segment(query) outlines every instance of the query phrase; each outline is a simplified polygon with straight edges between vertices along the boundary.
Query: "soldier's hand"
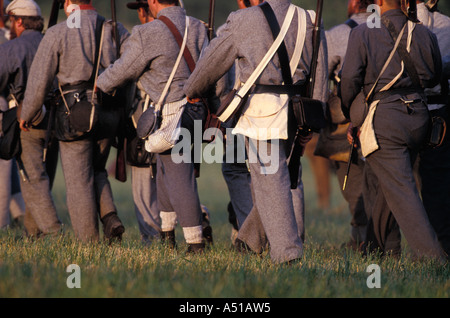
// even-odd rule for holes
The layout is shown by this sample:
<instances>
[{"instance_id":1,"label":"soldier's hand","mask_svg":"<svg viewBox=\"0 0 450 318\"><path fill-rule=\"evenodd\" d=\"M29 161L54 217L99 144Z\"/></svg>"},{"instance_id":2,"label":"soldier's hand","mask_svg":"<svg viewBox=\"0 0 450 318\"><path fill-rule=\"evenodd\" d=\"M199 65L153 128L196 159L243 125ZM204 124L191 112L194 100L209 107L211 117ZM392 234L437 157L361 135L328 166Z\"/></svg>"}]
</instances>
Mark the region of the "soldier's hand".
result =
<instances>
[{"instance_id":1,"label":"soldier's hand","mask_svg":"<svg viewBox=\"0 0 450 318\"><path fill-rule=\"evenodd\" d=\"M192 104L196 104L196 103L200 102L200 98L193 98L187 97L187 101Z\"/></svg>"},{"instance_id":2,"label":"soldier's hand","mask_svg":"<svg viewBox=\"0 0 450 318\"><path fill-rule=\"evenodd\" d=\"M298 140L299 143L304 149L309 141L310 142L313 137L313 133L312 132L306 135L299 135Z\"/></svg>"},{"instance_id":3,"label":"soldier's hand","mask_svg":"<svg viewBox=\"0 0 450 318\"><path fill-rule=\"evenodd\" d=\"M305 135L300 134L297 140L298 144L302 147L302 151L301 154L303 157L306 147L307 143L311 141L313 137L313 133L311 132Z\"/></svg>"},{"instance_id":4,"label":"soldier's hand","mask_svg":"<svg viewBox=\"0 0 450 318\"><path fill-rule=\"evenodd\" d=\"M29 125L25 120L21 119L19 121L20 125L20 129L23 131L28 132L29 130Z\"/></svg>"},{"instance_id":5,"label":"soldier's hand","mask_svg":"<svg viewBox=\"0 0 450 318\"><path fill-rule=\"evenodd\" d=\"M353 127L351 123L348 125L347 132L347 139L350 145L353 144L353 131L354 127ZM359 128L354 128L356 129L357 129L357 137L359 138L361 132L360 132ZM355 143L355 147L357 147L356 141Z\"/></svg>"}]
</instances>

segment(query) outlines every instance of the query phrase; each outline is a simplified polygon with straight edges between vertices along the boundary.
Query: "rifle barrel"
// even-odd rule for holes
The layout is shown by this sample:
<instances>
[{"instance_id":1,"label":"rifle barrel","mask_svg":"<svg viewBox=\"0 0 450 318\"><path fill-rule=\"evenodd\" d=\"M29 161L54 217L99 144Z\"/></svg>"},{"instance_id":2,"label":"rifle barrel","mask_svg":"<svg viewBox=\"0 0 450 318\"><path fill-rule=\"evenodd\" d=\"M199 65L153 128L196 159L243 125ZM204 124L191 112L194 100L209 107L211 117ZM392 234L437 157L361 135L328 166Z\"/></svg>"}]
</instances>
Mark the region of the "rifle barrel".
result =
<instances>
[{"instance_id":1,"label":"rifle barrel","mask_svg":"<svg viewBox=\"0 0 450 318\"><path fill-rule=\"evenodd\" d=\"M117 28L117 23L116 8L116 4L115 0L111 0L111 15L113 27L113 34L116 45L116 58L118 59L120 55L120 43L119 34Z\"/></svg>"},{"instance_id":2,"label":"rifle barrel","mask_svg":"<svg viewBox=\"0 0 450 318\"><path fill-rule=\"evenodd\" d=\"M313 96L315 82L318 59L321 40L321 24L323 8L323 0L318 0L317 4L316 17L315 26L313 34L313 55L310 74L310 81L308 84L308 97L312 98Z\"/></svg>"},{"instance_id":3,"label":"rifle barrel","mask_svg":"<svg viewBox=\"0 0 450 318\"><path fill-rule=\"evenodd\" d=\"M410 19L414 22L418 22L417 15L417 5L416 0L411 0L409 1L409 5L408 14Z\"/></svg>"},{"instance_id":4,"label":"rifle barrel","mask_svg":"<svg viewBox=\"0 0 450 318\"><path fill-rule=\"evenodd\" d=\"M209 17L208 26L208 30L209 40L212 40L214 36L214 25L215 7L215 0L210 0Z\"/></svg>"},{"instance_id":5,"label":"rifle barrel","mask_svg":"<svg viewBox=\"0 0 450 318\"><path fill-rule=\"evenodd\" d=\"M60 1L58 0L54 0L52 6L50 15L49 19L48 28L49 28L57 24L58 16L60 8Z\"/></svg>"}]
</instances>

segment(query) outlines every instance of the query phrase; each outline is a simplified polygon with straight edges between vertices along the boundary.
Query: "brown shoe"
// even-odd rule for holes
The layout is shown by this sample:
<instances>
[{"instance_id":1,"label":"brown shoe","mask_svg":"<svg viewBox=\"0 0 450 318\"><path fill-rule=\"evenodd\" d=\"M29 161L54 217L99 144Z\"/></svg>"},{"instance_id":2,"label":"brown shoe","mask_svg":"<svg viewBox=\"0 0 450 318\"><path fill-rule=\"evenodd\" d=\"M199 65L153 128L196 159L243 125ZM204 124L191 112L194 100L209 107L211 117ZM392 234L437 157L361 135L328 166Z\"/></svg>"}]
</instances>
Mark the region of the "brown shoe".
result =
<instances>
[{"instance_id":1,"label":"brown shoe","mask_svg":"<svg viewBox=\"0 0 450 318\"><path fill-rule=\"evenodd\" d=\"M161 243L172 249L176 249L177 245L176 244L175 235L175 231L173 230L169 231L163 231L160 233Z\"/></svg>"},{"instance_id":2,"label":"brown shoe","mask_svg":"<svg viewBox=\"0 0 450 318\"><path fill-rule=\"evenodd\" d=\"M204 242L202 243L192 244L188 244L188 250L187 248L186 254L202 254L205 250L205 244Z\"/></svg>"},{"instance_id":3,"label":"brown shoe","mask_svg":"<svg viewBox=\"0 0 450 318\"><path fill-rule=\"evenodd\" d=\"M201 205L202 211L202 231L204 240L210 245L213 245L213 239L212 228L210 222L210 214L208 209L203 205Z\"/></svg>"},{"instance_id":4,"label":"brown shoe","mask_svg":"<svg viewBox=\"0 0 450 318\"><path fill-rule=\"evenodd\" d=\"M125 231L125 229L121 221L116 212L110 212L102 218L101 219L102 224L103 222L103 227L104 235L107 240L109 240L109 243L112 243L112 241L116 240L120 242L122 239L122 235Z\"/></svg>"}]
</instances>

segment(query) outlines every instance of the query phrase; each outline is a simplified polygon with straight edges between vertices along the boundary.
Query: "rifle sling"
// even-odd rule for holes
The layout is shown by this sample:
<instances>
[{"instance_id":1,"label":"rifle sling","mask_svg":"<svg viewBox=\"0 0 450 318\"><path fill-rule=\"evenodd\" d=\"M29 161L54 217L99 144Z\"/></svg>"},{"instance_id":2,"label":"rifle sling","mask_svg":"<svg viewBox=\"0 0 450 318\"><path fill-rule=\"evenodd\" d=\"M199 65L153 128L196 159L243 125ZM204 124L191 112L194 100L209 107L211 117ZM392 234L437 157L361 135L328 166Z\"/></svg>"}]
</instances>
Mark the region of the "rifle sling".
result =
<instances>
[{"instance_id":1,"label":"rifle sling","mask_svg":"<svg viewBox=\"0 0 450 318\"><path fill-rule=\"evenodd\" d=\"M348 20L344 22L344 23L352 29L353 29L358 26L358 23L352 19L348 19Z\"/></svg>"},{"instance_id":2,"label":"rifle sling","mask_svg":"<svg viewBox=\"0 0 450 318\"><path fill-rule=\"evenodd\" d=\"M422 90L420 79L416 70L415 66L409 53L406 48L405 44L401 40L397 51L404 64L407 72L409 76L412 81L415 88ZM386 28L389 32L394 42L396 41L399 33L395 28L393 24L388 18L382 17L381 21Z\"/></svg>"}]
</instances>

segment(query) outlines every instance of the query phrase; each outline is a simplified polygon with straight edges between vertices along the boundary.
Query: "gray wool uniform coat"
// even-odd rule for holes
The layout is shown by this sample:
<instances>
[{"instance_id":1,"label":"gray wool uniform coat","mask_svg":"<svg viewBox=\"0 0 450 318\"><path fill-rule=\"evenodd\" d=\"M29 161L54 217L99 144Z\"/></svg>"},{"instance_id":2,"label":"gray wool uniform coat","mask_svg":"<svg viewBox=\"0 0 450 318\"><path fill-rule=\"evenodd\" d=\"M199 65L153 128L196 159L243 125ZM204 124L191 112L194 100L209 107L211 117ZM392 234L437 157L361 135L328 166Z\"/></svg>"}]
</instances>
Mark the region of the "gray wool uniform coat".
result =
<instances>
[{"instance_id":1,"label":"gray wool uniform coat","mask_svg":"<svg viewBox=\"0 0 450 318\"><path fill-rule=\"evenodd\" d=\"M124 46L124 52L120 59L99 76L98 86L103 92L110 93L126 82L138 80L138 87L146 92L154 103L158 101L173 68L180 49L171 32L163 22L156 19L154 21L141 25L135 26L132 30L131 36ZM190 17L190 24L188 34L187 46L195 62L199 58L201 51L208 43L208 39L205 26L200 20ZM165 101L169 103L181 100L184 96L183 87L190 74L187 64L182 60L174 77ZM175 24L182 36L185 29L185 10L180 7L174 6L161 10L158 16L165 15Z\"/></svg>"},{"instance_id":2,"label":"gray wool uniform coat","mask_svg":"<svg viewBox=\"0 0 450 318\"><path fill-rule=\"evenodd\" d=\"M58 24L48 29L40 45L31 69L28 81L21 118L28 122L33 116L41 107L47 94L53 86L55 76L61 86L70 85L76 85L89 80L92 72L95 53L95 29L97 13L93 10L82 10L81 17L80 28L69 28L65 21ZM106 21L104 33L105 35L102 49L101 60L101 70L107 67L116 60L116 47L111 35L112 33L112 23ZM122 45L129 36L128 31L124 28L122 24L118 23L118 33ZM123 44L120 49L123 50Z\"/></svg>"},{"instance_id":3,"label":"gray wool uniform coat","mask_svg":"<svg viewBox=\"0 0 450 318\"><path fill-rule=\"evenodd\" d=\"M210 87L214 85L233 65L237 59L236 72L240 81L245 83L269 49L273 42L273 37L262 11L259 7L252 7L231 13L217 38L213 39L205 51L195 70L183 89L188 97L199 97ZM307 13L307 33L301 59L293 78L294 83L304 83L309 72L312 58L312 38L314 23ZM326 102L327 94L327 54L325 37L322 31L322 41L314 93L313 98ZM279 59L276 54L255 84L278 85L283 83ZM281 26L291 1L285 0L267 0L275 12L278 21ZM285 42L290 59L293 53L297 34L297 14L295 14L291 25L285 38Z\"/></svg>"}]
</instances>

